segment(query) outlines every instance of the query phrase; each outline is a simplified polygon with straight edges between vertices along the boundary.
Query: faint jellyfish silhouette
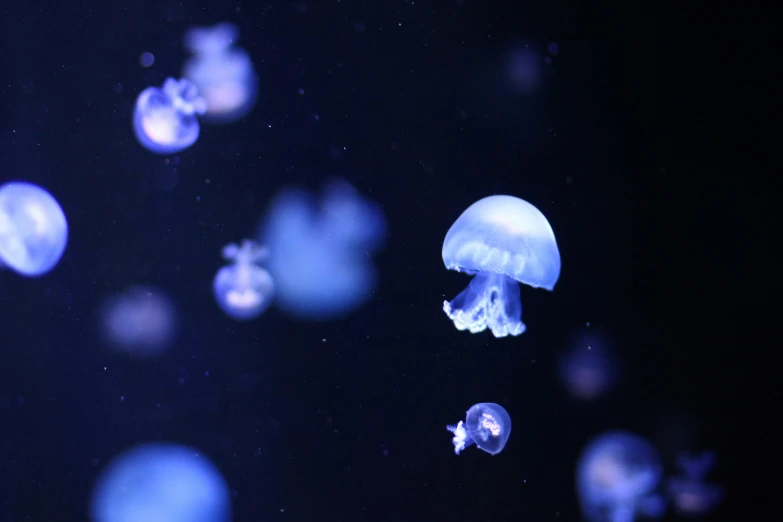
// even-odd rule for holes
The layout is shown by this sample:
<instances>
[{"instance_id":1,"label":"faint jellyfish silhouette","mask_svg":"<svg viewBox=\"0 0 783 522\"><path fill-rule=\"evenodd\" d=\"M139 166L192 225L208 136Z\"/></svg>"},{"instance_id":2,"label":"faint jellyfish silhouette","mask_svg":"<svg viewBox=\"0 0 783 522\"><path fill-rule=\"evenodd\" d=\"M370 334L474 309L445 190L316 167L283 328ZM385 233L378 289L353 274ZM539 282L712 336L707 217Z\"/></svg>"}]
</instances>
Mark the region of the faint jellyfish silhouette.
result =
<instances>
[{"instance_id":1,"label":"faint jellyfish silhouette","mask_svg":"<svg viewBox=\"0 0 783 522\"><path fill-rule=\"evenodd\" d=\"M481 199L465 210L450 228L443 243L442 258L447 269L475 275L468 287L450 302L444 300L443 309L458 330L468 330L473 334L489 328L495 337L520 335L526 328L521 319L522 309L518 282L552 291L558 279L561 266L560 255L552 228L542 213L530 203L512 196L498 195Z\"/></svg>"},{"instance_id":2,"label":"faint jellyfish silhouette","mask_svg":"<svg viewBox=\"0 0 783 522\"><path fill-rule=\"evenodd\" d=\"M229 522L231 518L231 501L228 486L215 466L195 449L179 445L163 443L150 443L132 448L115 457L100 473L92 494L90 510L94 522L126 522L149 521L172 522Z\"/></svg>"},{"instance_id":3,"label":"faint jellyfish silhouette","mask_svg":"<svg viewBox=\"0 0 783 522\"><path fill-rule=\"evenodd\" d=\"M572 396L582 400L593 400L603 395L611 386L615 380L616 372L615 364L610 354L603 336L593 333L585 333L578 336L566 354L560 358L558 372L561 381Z\"/></svg>"},{"instance_id":4,"label":"faint jellyfish silhouette","mask_svg":"<svg viewBox=\"0 0 783 522\"><path fill-rule=\"evenodd\" d=\"M185 46L195 55L184 64L183 76L193 82L206 101L207 110L202 120L213 123L229 123L241 119L251 111L255 103L257 94L257 82L251 59L243 49L231 47L236 42L239 32L237 27L230 23L223 23L210 27L193 27L184 34Z\"/></svg>"},{"instance_id":5,"label":"faint jellyfish silhouette","mask_svg":"<svg viewBox=\"0 0 783 522\"><path fill-rule=\"evenodd\" d=\"M165 351L175 336L177 319L174 305L164 293L151 287L141 286L131 286L120 294L107 300L100 311L103 339L114 348L140 358L156 357Z\"/></svg>"},{"instance_id":6,"label":"faint jellyfish silhouette","mask_svg":"<svg viewBox=\"0 0 783 522\"><path fill-rule=\"evenodd\" d=\"M189 148L197 141L200 131L197 115L205 113L206 105L204 99L200 97L194 84L185 79L176 80L172 78L166 78L162 88L150 87L144 90L137 99L134 111L133 124L136 137L141 145L152 152L160 154L173 154Z\"/></svg>"},{"instance_id":7,"label":"faint jellyfish silhouette","mask_svg":"<svg viewBox=\"0 0 783 522\"><path fill-rule=\"evenodd\" d=\"M268 257L268 251L253 241L245 240L240 245L230 244L223 248L222 254L225 259L234 263L219 269L213 281L213 291L218 304L225 314L238 321L251 320L261 315L268 307L272 301L275 286L271 275L257 264Z\"/></svg>"},{"instance_id":8,"label":"faint jellyfish silhouette","mask_svg":"<svg viewBox=\"0 0 783 522\"><path fill-rule=\"evenodd\" d=\"M42 275L50 271L59 261L66 247L68 236L68 225L61 207L51 194L39 186L24 182L10 182L0 186L0 266L5 265L24 276L33 277Z\"/></svg>"},{"instance_id":9,"label":"faint jellyfish silhouette","mask_svg":"<svg viewBox=\"0 0 783 522\"><path fill-rule=\"evenodd\" d=\"M723 496L723 488L718 485L705 482L705 478L718 461L714 452L704 452L696 455L684 454L677 457L677 466L682 475L666 479L666 489L669 496L680 515L687 517L698 518L707 514L719 504Z\"/></svg>"},{"instance_id":10,"label":"faint jellyfish silhouette","mask_svg":"<svg viewBox=\"0 0 783 522\"><path fill-rule=\"evenodd\" d=\"M510 50L506 56L506 64L507 76L512 89L519 93L530 94L536 91L540 85L543 75L542 66L543 60L541 55L526 46L519 46Z\"/></svg>"},{"instance_id":11,"label":"faint jellyfish silhouette","mask_svg":"<svg viewBox=\"0 0 783 522\"><path fill-rule=\"evenodd\" d=\"M274 199L262 224L261 237L270 250L268 266L276 285L276 305L282 311L295 317L311 320L331 320L345 315L360 307L372 296L377 277L371 256L383 243L386 226L384 215L376 205L361 197L351 185L341 180L332 180L325 185L320 206L308 192L297 189L286 189Z\"/></svg>"},{"instance_id":12,"label":"faint jellyfish silhouette","mask_svg":"<svg viewBox=\"0 0 783 522\"><path fill-rule=\"evenodd\" d=\"M507 411L501 406L495 403L479 403L472 406L467 412L465 421L459 421L457 425L448 425L446 429L454 434L452 441L455 453L458 454L468 446L475 443L478 448L493 455L500 453L505 446L511 432L511 420Z\"/></svg>"},{"instance_id":13,"label":"faint jellyfish silhouette","mask_svg":"<svg viewBox=\"0 0 783 522\"><path fill-rule=\"evenodd\" d=\"M577 465L576 482L581 509L586 519L591 522L631 522L641 515L653 518L659 517L665 512L665 500L655 492L662 478L662 466L657 450L645 440L633 434L625 432L610 432L599 436L588 444L583 451Z\"/></svg>"}]
</instances>

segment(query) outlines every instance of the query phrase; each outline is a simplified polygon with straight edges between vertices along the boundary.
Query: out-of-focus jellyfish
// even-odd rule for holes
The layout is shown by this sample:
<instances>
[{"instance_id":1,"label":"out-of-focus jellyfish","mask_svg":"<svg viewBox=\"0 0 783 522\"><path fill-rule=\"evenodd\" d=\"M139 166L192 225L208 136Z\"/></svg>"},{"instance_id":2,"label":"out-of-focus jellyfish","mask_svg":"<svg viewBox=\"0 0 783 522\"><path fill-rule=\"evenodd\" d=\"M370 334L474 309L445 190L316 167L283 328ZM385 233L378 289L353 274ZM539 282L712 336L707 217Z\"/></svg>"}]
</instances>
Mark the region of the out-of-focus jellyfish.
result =
<instances>
[{"instance_id":1,"label":"out-of-focus jellyfish","mask_svg":"<svg viewBox=\"0 0 783 522\"><path fill-rule=\"evenodd\" d=\"M268 266L276 285L276 305L282 311L296 317L312 320L328 320L338 318L358 308L371 297L376 284L376 272L371 258L373 251L380 247L385 236L385 220L381 211L377 206L361 197L351 185L341 180L332 180L325 185L320 206L308 192L297 189L286 189L275 198L262 224L262 243L268 245L270 254Z\"/></svg>"},{"instance_id":2,"label":"out-of-focus jellyfish","mask_svg":"<svg viewBox=\"0 0 783 522\"><path fill-rule=\"evenodd\" d=\"M457 425L448 425L446 429L454 434L452 440L454 447L455 455L459 453L468 446L475 443L478 448L493 455L500 453L505 446L511 432L511 420L507 411L501 406L495 403L479 403L472 406L467 412L465 421L459 421Z\"/></svg>"},{"instance_id":3,"label":"out-of-focus jellyfish","mask_svg":"<svg viewBox=\"0 0 783 522\"><path fill-rule=\"evenodd\" d=\"M559 277L561 266L560 255L553 231L545 216L534 206L519 198L503 195L482 198L465 210L450 228L443 243L442 256L447 269L475 275L468 287L450 302L444 301L443 309L458 329L478 333L489 327L495 337L522 334L526 328L521 319L522 309L518 282L552 291Z\"/></svg>"},{"instance_id":4,"label":"out-of-focus jellyfish","mask_svg":"<svg viewBox=\"0 0 783 522\"><path fill-rule=\"evenodd\" d=\"M0 266L5 265L24 276L32 277L42 275L50 271L59 261L65 249L68 238L68 225L61 207L51 194L39 186L24 182L10 182L0 186Z\"/></svg>"},{"instance_id":5,"label":"out-of-focus jellyfish","mask_svg":"<svg viewBox=\"0 0 783 522\"><path fill-rule=\"evenodd\" d=\"M197 116L205 113L206 103L199 94L195 85L187 79L176 80L172 78L166 78L162 88L150 87L141 92L136 102L133 119L133 126L137 139L142 146L151 151L160 154L173 154L193 146L201 132Z\"/></svg>"},{"instance_id":6,"label":"out-of-focus jellyfish","mask_svg":"<svg viewBox=\"0 0 783 522\"><path fill-rule=\"evenodd\" d=\"M174 522L229 522L231 518L230 492L221 474L212 463L195 449L179 445L160 443L152 443L133 448L123 453L110 462L99 475L91 499L91 515L94 522L137 522L141 521Z\"/></svg>"},{"instance_id":7,"label":"out-of-focus jellyfish","mask_svg":"<svg viewBox=\"0 0 783 522\"><path fill-rule=\"evenodd\" d=\"M120 294L107 300L100 311L101 325L104 340L114 348L140 358L156 357L167 349L176 332L177 316L174 305L164 293L151 287L139 286L131 286Z\"/></svg>"},{"instance_id":8,"label":"out-of-focus jellyfish","mask_svg":"<svg viewBox=\"0 0 783 522\"><path fill-rule=\"evenodd\" d=\"M715 465L717 460L715 453L711 452L705 452L696 455L682 454L677 458L677 465L682 475L666 479L666 489L679 514L684 516L697 518L707 514L720 502L723 496L723 490L721 486L705 482L706 476Z\"/></svg>"},{"instance_id":9,"label":"out-of-focus jellyfish","mask_svg":"<svg viewBox=\"0 0 783 522\"><path fill-rule=\"evenodd\" d=\"M625 432L610 432L600 436L589 443L583 451L578 462L576 476L577 490L582 511L586 519L591 522L631 522L641 515L653 518L661 517L665 510L665 501L656 491L662 477L663 470L657 450L645 440L633 434Z\"/></svg>"},{"instance_id":10,"label":"out-of-focus jellyfish","mask_svg":"<svg viewBox=\"0 0 783 522\"><path fill-rule=\"evenodd\" d=\"M614 362L608 352L605 339L597 334L589 333L578 336L570 349L559 361L559 376L564 385L571 395L578 399L585 400L593 400L604 394L611 386L614 381L616 373Z\"/></svg>"},{"instance_id":11,"label":"out-of-focus jellyfish","mask_svg":"<svg viewBox=\"0 0 783 522\"><path fill-rule=\"evenodd\" d=\"M223 248L222 255L227 260L234 262L230 265L220 268L213 281L213 291L218 304L225 314L234 319L240 321L253 319L261 315L271 304L274 292L274 282L270 274L257 264L268 257L268 251L252 241L244 240L240 245L230 244Z\"/></svg>"},{"instance_id":12,"label":"out-of-focus jellyfish","mask_svg":"<svg viewBox=\"0 0 783 522\"><path fill-rule=\"evenodd\" d=\"M203 117L204 121L215 123L229 123L241 119L252 110L257 96L257 82L251 59L244 50L231 46L236 42L239 32L237 27L230 23L222 23L211 27L193 27L185 33L185 46L195 55L184 64L183 76L193 82L206 101L207 110Z\"/></svg>"}]
</instances>

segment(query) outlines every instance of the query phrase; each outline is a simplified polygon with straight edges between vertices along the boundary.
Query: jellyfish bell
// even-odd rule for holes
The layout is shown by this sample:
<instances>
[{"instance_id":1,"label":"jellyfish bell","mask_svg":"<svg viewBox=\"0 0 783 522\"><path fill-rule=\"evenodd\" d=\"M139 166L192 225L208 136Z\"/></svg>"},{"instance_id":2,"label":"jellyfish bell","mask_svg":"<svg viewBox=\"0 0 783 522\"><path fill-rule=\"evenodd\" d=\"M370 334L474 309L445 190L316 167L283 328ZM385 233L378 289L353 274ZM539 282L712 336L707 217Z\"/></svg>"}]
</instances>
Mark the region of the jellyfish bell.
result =
<instances>
[{"instance_id":1,"label":"jellyfish bell","mask_svg":"<svg viewBox=\"0 0 783 522\"><path fill-rule=\"evenodd\" d=\"M119 294L107 299L100 311L103 339L114 349L139 358L157 357L167 349L176 334L177 326L177 315L173 303L164 293L152 287L139 285L129 287Z\"/></svg>"},{"instance_id":2,"label":"jellyfish bell","mask_svg":"<svg viewBox=\"0 0 783 522\"><path fill-rule=\"evenodd\" d=\"M497 195L480 199L462 213L447 232L442 249L442 258L447 269L475 275L468 287L451 302L444 301L443 309L458 329L477 333L489 328L496 337L521 335L526 328L521 319L522 309L518 282L552 291L559 277L561 266L560 256L554 233L545 216L535 206L514 196Z\"/></svg>"},{"instance_id":3,"label":"jellyfish bell","mask_svg":"<svg viewBox=\"0 0 783 522\"><path fill-rule=\"evenodd\" d=\"M465 421L459 421L457 425L448 425L446 429L454 434L452 441L455 453L458 454L467 447L474 444L480 449L493 455L500 453L505 446L511 431L511 419L506 409L495 403L479 403L474 405L467 411Z\"/></svg>"},{"instance_id":4,"label":"jellyfish bell","mask_svg":"<svg viewBox=\"0 0 783 522\"><path fill-rule=\"evenodd\" d=\"M64 253L68 239L68 225L61 207L51 194L39 186L24 182L10 182L0 186L0 267L5 265L23 276L32 277L40 276L52 270Z\"/></svg>"},{"instance_id":5,"label":"jellyfish bell","mask_svg":"<svg viewBox=\"0 0 783 522\"><path fill-rule=\"evenodd\" d=\"M261 315L269 306L273 300L275 286L274 281L269 273L257 264L268 257L268 251L252 241L244 240L240 245L230 244L223 248L223 257L233 263L219 269L213 281L213 290L217 303L226 315L238 321L251 320Z\"/></svg>"}]
</instances>

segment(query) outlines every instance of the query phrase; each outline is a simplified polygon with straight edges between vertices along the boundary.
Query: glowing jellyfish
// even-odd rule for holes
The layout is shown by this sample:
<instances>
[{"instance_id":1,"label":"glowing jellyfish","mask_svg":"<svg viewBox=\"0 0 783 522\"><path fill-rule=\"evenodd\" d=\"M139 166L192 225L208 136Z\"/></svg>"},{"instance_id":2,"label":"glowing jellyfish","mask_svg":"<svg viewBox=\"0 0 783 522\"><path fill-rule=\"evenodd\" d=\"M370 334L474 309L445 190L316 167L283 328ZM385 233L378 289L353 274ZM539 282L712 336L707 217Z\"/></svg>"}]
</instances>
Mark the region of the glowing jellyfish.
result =
<instances>
[{"instance_id":1,"label":"glowing jellyfish","mask_svg":"<svg viewBox=\"0 0 783 522\"><path fill-rule=\"evenodd\" d=\"M206 111L206 102L200 97L194 84L185 79L176 80L172 78L166 78L162 88L150 87L144 90L137 99L134 112L133 123L135 134L140 144L150 151L160 154L173 154L188 148L197 141L200 131L198 116Z\"/></svg>"},{"instance_id":2,"label":"glowing jellyfish","mask_svg":"<svg viewBox=\"0 0 783 522\"><path fill-rule=\"evenodd\" d=\"M229 244L222 251L223 257L234 263L220 268L215 277L213 283L213 292L220 308L230 317L236 320L248 320L256 318L264 312L272 302L275 287L273 279L269 273L257 264L268 257L268 251L252 241L244 240L241 245Z\"/></svg>"},{"instance_id":3,"label":"glowing jellyfish","mask_svg":"<svg viewBox=\"0 0 783 522\"><path fill-rule=\"evenodd\" d=\"M493 455L500 453L505 446L511 432L511 420L507 411L501 406L495 403L479 403L472 406L467 412L465 422L461 421L456 425L448 425L446 429L454 434L452 441L454 445L454 450L457 455L468 446L475 443L478 448Z\"/></svg>"},{"instance_id":4,"label":"glowing jellyfish","mask_svg":"<svg viewBox=\"0 0 783 522\"><path fill-rule=\"evenodd\" d=\"M183 76L194 83L205 100L207 109L203 120L214 123L229 123L245 117L253 108L257 93L257 82L251 59L244 50L232 47L238 36L238 29L234 24L222 23L211 27L194 27L185 33L185 46L195 55L184 64Z\"/></svg>"},{"instance_id":5,"label":"glowing jellyfish","mask_svg":"<svg viewBox=\"0 0 783 522\"><path fill-rule=\"evenodd\" d=\"M616 368L607 346L606 340L600 335L590 333L578 336L570 350L559 360L559 376L565 387L573 397L582 400L592 400L598 398L608 391L616 378Z\"/></svg>"},{"instance_id":6,"label":"glowing jellyfish","mask_svg":"<svg viewBox=\"0 0 783 522\"><path fill-rule=\"evenodd\" d=\"M695 455L683 454L678 457L677 466L683 475L666 479L666 489L679 514L688 517L700 517L710 512L715 506L719 504L723 496L723 490L721 486L709 483L704 480L717 461L716 455L712 452L705 452Z\"/></svg>"},{"instance_id":7,"label":"glowing jellyfish","mask_svg":"<svg viewBox=\"0 0 783 522\"><path fill-rule=\"evenodd\" d=\"M268 266L276 284L276 305L282 311L296 317L311 320L328 320L340 317L358 308L372 297L377 278L371 255L381 245L385 236L385 220L381 211L377 206L361 197L352 186L342 180L334 180L326 184L320 204L307 192L296 189L285 190L275 198L263 223L262 240L269 247L270 255Z\"/></svg>"},{"instance_id":8,"label":"glowing jellyfish","mask_svg":"<svg viewBox=\"0 0 783 522\"><path fill-rule=\"evenodd\" d=\"M103 338L113 348L142 358L159 356L167 348L175 335L177 319L175 307L167 296L159 290L144 286L131 286L120 294L107 300L100 312Z\"/></svg>"},{"instance_id":9,"label":"glowing jellyfish","mask_svg":"<svg viewBox=\"0 0 783 522\"><path fill-rule=\"evenodd\" d=\"M591 522L632 522L639 515L656 518L662 515L665 510L665 501L655 492L662 478L662 467L659 455L653 446L638 436L624 432L610 432L600 436L589 443L583 451L578 462L576 476L577 490L582 511L586 519Z\"/></svg>"},{"instance_id":10,"label":"glowing jellyfish","mask_svg":"<svg viewBox=\"0 0 783 522\"><path fill-rule=\"evenodd\" d=\"M22 275L30 277L39 276L48 272L58 263L65 249L68 238L68 226L64 213L55 198L41 187L25 182L10 182L0 186L0 266L5 265Z\"/></svg>"},{"instance_id":11,"label":"glowing jellyfish","mask_svg":"<svg viewBox=\"0 0 783 522\"><path fill-rule=\"evenodd\" d=\"M518 282L532 286L552 290L559 277L561 265L560 255L552 228L543 214L530 203L512 196L498 195L481 199L465 210L450 228L443 243L442 256L447 269L475 275L468 287L450 302L444 301L443 309L458 329L478 333L489 327L495 337L522 334L526 328L521 319L522 309Z\"/></svg>"},{"instance_id":12,"label":"glowing jellyfish","mask_svg":"<svg viewBox=\"0 0 783 522\"><path fill-rule=\"evenodd\" d=\"M116 457L99 475L91 498L91 514L94 522L133 522L146 521L169 522L229 522L231 518L230 491L220 473L209 460L193 448L171 444L153 443L133 448Z\"/></svg>"}]
</instances>

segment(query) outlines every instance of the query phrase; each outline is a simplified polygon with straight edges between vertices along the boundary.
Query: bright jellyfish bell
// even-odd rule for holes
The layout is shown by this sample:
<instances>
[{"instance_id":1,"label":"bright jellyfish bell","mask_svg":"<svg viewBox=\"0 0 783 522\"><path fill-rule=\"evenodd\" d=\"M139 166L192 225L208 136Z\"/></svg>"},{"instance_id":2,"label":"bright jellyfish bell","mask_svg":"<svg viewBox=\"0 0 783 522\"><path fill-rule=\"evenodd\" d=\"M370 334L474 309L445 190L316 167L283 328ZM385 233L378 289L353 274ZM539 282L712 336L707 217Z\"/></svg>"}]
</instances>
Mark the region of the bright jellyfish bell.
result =
<instances>
[{"instance_id":1,"label":"bright jellyfish bell","mask_svg":"<svg viewBox=\"0 0 783 522\"><path fill-rule=\"evenodd\" d=\"M41 187L26 182L10 182L0 186L0 266L6 265L23 276L33 277L42 275L50 271L59 261L65 249L68 238L68 225L62 209L54 197Z\"/></svg>"},{"instance_id":2,"label":"bright jellyfish bell","mask_svg":"<svg viewBox=\"0 0 783 522\"><path fill-rule=\"evenodd\" d=\"M454 434L453 441L455 454L459 454L466 447L474 443L482 450L493 455L500 453L505 446L511 431L511 420L507 411L501 406L495 403L479 403L472 406L467 412L465 422L461 421L456 425L448 425L446 429Z\"/></svg>"},{"instance_id":3,"label":"bright jellyfish bell","mask_svg":"<svg viewBox=\"0 0 783 522\"><path fill-rule=\"evenodd\" d=\"M522 334L526 328L521 319L522 309L518 282L552 291L559 277L561 266L560 255L553 231L545 216L535 207L522 199L505 195L497 195L481 199L465 210L448 231L443 244L442 257L447 269L475 275L468 287L450 302L444 301L443 309L458 329L478 333L489 327L495 337Z\"/></svg>"},{"instance_id":4,"label":"bright jellyfish bell","mask_svg":"<svg viewBox=\"0 0 783 522\"><path fill-rule=\"evenodd\" d=\"M241 321L253 319L261 315L271 303L274 293L274 282L270 274L257 264L268 256L267 250L251 240L244 240L241 245L231 244L227 245L222 252L224 259L234 262L218 270L213 282L213 292L220 308L231 318Z\"/></svg>"},{"instance_id":5,"label":"bright jellyfish bell","mask_svg":"<svg viewBox=\"0 0 783 522\"><path fill-rule=\"evenodd\" d=\"M150 151L160 154L173 154L189 148L197 141L200 131L197 115L203 114L206 110L206 102L200 97L194 84L185 79L176 80L172 78L166 78L162 88L150 87L144 90L137 99L134 112L133 123L135 134L140 144Z\"/></svg>"}]
</instances>

